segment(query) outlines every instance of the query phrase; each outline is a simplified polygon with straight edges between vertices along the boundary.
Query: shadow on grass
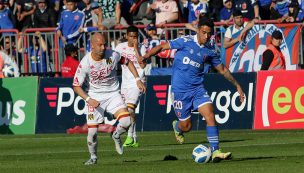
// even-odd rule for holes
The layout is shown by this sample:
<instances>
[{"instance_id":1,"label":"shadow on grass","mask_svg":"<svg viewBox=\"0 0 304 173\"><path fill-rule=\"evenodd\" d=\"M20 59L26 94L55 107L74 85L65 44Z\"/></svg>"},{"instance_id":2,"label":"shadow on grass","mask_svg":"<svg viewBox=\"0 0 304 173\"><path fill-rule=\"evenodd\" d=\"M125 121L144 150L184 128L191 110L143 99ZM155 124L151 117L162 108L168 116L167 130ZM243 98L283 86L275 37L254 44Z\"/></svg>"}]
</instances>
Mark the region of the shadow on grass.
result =
<instances>
[{"instance_id":1,"label":"shadow on grass","mask_svg":"<svg viewBox=\"0 0 304 173\"><path fill-rule=\"evenodd\" d=\"M229 160L231 161L241 161L256 160L271 159L286 158L299 157L303 157L304 155L298 155L296 156L282 156L266 157L254 157L238 158L233 158Z\"/></svg>"},{"instance_id":2,"label":"shadow on grass","mask_svg":"<svg viewBox=\"0 0 304 173\"><path fill-rule=\"evenodd\" d=\"M252 139L240 139L238 140L220 140L220 144L222 143L237 142L241 142L250 140L254 140ZM188 145L197 144L197 145L202 144L209 144L209 141L202 141L198 142L188 143L186 142L182 144L184 147L184 145ZM177 143L176 143L174 144L162 144L150 145L145 145L150 147L151 146L180 146L182 145Z\"/></svg>"}]
</instances>

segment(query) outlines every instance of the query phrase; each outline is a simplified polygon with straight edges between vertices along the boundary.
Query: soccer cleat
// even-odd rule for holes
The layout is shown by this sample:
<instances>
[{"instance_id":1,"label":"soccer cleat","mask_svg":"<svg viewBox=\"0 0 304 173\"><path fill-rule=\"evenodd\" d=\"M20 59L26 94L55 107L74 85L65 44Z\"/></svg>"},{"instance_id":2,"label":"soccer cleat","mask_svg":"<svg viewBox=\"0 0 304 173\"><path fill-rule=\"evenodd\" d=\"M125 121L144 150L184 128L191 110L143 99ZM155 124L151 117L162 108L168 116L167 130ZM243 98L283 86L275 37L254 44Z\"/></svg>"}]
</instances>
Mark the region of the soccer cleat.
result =
<instances>
[{"instance_id":1,"label":"soccer cleat","mask_svg":"<svg viewBox=\"0 0 304 173\"><path fill-rule=\"evenodd\" d=\"M97 164L97 158L91 158L90 160L83 164L86 165Z\"/></svg>"},{"instance_id":2,"label":"soccer cleat","mask_svg":"<svg viewBox=\"0 0 304 173\"><path fill-rule=\"evenodd\" d=\"M220 149L215 151L212 153L212 161L213 163L217 163L221 161L222 160L228 159L231 158L232 154L231 152L223 153L222 153Z\"/></svg>"},{"instance_id":3,"label":"soccer cleat","mask_svg":"<svg viewBox=\"0 0 304 173\"><path fill-rule=\"evenodd\" d=\"M132 145L134 142L133 138L131 137L127 137L126 141L124 142L123 147L132 147Z\"/></svg>"},{"instance_id":4,"label":"soccer cleat","mask_svg":"<svg viewBox=\"0 0 304 173\"><path fill-rule=\"evenodd\" d=\"M122 155L124 151L123 152L123 147L120 137L117 138L113 136L113 132L112 131L111 136L114 141L116 148L116 152L117 150L118 154Z\"/></svg>"},{"instance_id":5,"label":"soccer cleat","mask_svg":"<svg viewBox=\"0 0 304 173\"><path fill-rule=\"evenodd\" d=\"M139 143L134 143L130 146L135 147L139 147Z\"/></svg>"},{"instance_id":6,"label":"soccer cleat","mask_svg":"<svg viewBox=\"0 0 304 173\"><path fill-rule=\"evenodd\" d=\"M177 120L174 120L172 123L174 131L176 141L181 144L185 143L184 142L184 138L183 134L178 132L175 128L175 124L177 123Z\"/></svg>"}]
</instances>

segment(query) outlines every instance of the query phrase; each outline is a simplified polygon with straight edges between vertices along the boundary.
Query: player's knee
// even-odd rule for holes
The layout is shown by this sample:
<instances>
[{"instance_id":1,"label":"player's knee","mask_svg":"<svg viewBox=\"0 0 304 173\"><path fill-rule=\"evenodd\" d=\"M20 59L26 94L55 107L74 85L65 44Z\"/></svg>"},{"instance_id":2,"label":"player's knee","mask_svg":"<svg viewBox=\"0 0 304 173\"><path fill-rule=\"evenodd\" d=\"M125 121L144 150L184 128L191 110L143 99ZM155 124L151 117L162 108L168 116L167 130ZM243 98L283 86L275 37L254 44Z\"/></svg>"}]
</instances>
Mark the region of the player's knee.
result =
<instances>
[{"instance_id":1,"label":"player's knee","mask_svg":"<svg viewBox=\"0 0 304 173\"><path fill-rule=\"evenodd\" d=\"M123 127L127 129L131 124L131 120L130 116L126 116L128 117L124 117L120 119L119 118L119 123L121 123L121 125L125 126Z\"/></svg>"}]
</instances>

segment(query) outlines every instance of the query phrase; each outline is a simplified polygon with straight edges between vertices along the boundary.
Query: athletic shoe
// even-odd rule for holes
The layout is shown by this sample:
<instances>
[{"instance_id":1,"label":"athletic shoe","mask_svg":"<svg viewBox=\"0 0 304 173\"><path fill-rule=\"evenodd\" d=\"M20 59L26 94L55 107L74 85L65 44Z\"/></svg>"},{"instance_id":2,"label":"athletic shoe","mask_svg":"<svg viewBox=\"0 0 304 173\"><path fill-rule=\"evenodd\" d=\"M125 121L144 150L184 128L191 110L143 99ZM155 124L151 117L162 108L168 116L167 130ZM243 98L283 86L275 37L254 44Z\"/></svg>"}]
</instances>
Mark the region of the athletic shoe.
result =
<instances>
[{"instance_id":1,"label":"athletic shoe","mask_svg":"<svg viewBox=\"0 0 304 173\"><path fill-rule=\"evenodd\" d=\"M222 160L228 159L231 158L232 154L231 152L223 153L222 154L221 150L217 150L213 152L212 155L212 161L213 163L217 163L221 161Z\"/></svg>"},{"instance_id":2,"label":"athletic shoe","mask_svg":"<svg viewBox=\"0 0 304 173\"><path fill-rule=\"evenodd\" d=\"M124 151L123 152L123 147L120 137L117 138L113 136L113 132L112 131L111 136L114 141L116 148L116 152L117 150L118 154L122 155Z\"/></svg>"},{"instance_id":3,"label":"athletic shoe","mask_svg":"<svg viewBox=\"0 0 304 173\"><path fill-rule=\"evenodd\" d=\"M139 147L139 143L134 143L130 146L133 147Z\"/></svg>"},{"instance_id":4,"label":"athletic shoe","mask_svg":"<svg viewBox=\"0 0 304 173\"><path fill-rule=\"evenodd\" d=\"M184 142L184 138L183 134L178 132L175 128L175 124L179 121L175 120L172 122L172 123L175 136L176 141L181 144L185 143Z\"/></svg>"},{"instance_id":5,"label":"athletic shoe","mask_svg":"<svg viewBox=\"0 0 304 173\"><path fill-rule=\"evenodd\" d=\"M90 160L83 164L86 165L97 164L97 158L92 158L94 159L91 158Z\"/></svg>"},{"instance_id":6,"label":"athletic shoe","mask_svg":"<svg viewBox=\"0 0 304 173\"><path fill-rule=\"evenodd\" d=\"M131 147L134 142L133 138L131 137L127 137L126 141L124 142L123 147Z\"/></svg>"}]
</instances>

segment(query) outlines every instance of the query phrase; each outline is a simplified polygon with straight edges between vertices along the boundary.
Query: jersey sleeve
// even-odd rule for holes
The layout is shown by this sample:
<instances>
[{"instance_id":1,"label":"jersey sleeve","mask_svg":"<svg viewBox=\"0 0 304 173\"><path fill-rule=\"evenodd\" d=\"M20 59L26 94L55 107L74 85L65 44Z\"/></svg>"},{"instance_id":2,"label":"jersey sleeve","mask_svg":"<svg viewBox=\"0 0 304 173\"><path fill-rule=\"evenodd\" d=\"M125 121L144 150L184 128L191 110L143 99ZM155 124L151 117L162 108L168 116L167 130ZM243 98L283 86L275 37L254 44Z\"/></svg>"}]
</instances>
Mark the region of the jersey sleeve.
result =
<instances>
[{"instance_id":1,"label":"jersey sleeve","mask_svg":"<svg viewBox=\"0 0 304 173\"><path fill-rule=\"evenodd\" d=\"M178 38L174 40L169 40L170 48L171 49L179 49L183 48L185 42L187 41L186 38L185 38L179 37L181 38Z\"/></svg>"},{"instance_id":2,"label":"jersey sleeve","mask_svg":"<svg viewBox=\"0 0 304 173\"><path fill-rule=\"evenodd\" d=\"M215 67L223 63L221 61L218 57L217 54L212 51L210 51L211 55L207 57L206 62L212 66L210 67Z\"/></svg>"},{"instance_id":3,"label":"jersey sleeve","mask_svg":"<svg viewBox=\"0 0 304 173\"><path fill-rule=\"evenodd\" d=\"M74 77L73 84L74 87L81 87L84 81L85 81L86 75L90 74L89 73L89 69L88 64L85 63L85 61L81 61L80 64L79 64Z\"/></svg>"}]
</instances>

